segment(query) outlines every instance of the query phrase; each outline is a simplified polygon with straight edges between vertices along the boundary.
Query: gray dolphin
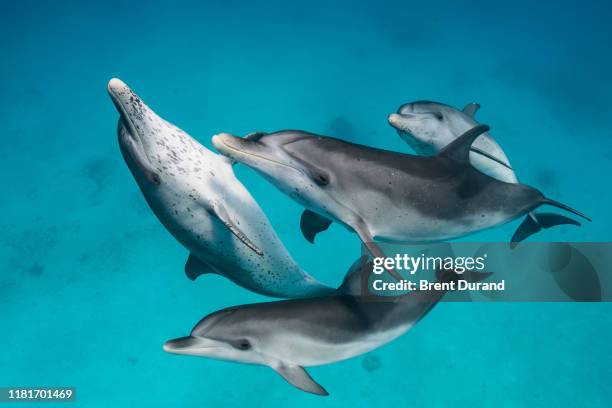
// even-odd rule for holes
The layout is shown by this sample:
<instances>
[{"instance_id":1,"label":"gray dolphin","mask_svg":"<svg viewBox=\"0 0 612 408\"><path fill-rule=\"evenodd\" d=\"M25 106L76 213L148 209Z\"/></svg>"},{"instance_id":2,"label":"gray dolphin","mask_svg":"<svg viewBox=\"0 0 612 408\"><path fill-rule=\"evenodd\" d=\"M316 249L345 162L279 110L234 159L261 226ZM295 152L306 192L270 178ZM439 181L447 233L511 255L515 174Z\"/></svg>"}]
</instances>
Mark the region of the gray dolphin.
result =
<instances>
[{"instance_id":1,"label":"gray dolphin","mask_svg":"<svg viewBox=\"0 0 612 408\"><path fill-rule=\"evenodd\" d=\"M261 209L233 172L232 163L226 158L207 149L182 130L167 122L146 105L128 86L118 79L112 79L108 85L108 92L120 115L118 126L119 143L124 158L151 209L166 228L191 253L184 268L187 275L191 280L204 273L217 273L254 292L277 297L303 297L321 295L333 291L302 270L287 252Z\"/></svg>"},{"instance_id":2,"label":"gray dolphin","mask_svg":"<svg viewBox=\"0 0 612 408\"><path fill-rule=\"evenodd\" d=\"M404 104L398 108L397 113L393 113L388 116L389 123L396 129L399 136L419 154L426 155L434 155L464 133L479 124L473 119L480 105L473 103L467 104L462 111L441 103L426 101L418 101ZM471 147L470 160L474 167L499 180L517 184L518 180L507 156L497 142L491 137L489 133L485 132L476 139Z\"/></svg>"},{"instance_id":3,"label":"gray dolphin","mask_svg":"<svg viewBox=\"0 0 612 408\"><path fill-rule=\"evenodd\" d=\"M469 103L461 111L448 105L430 101L417 101L401 105L395 113L390 114L388 118L389 124L396 129L400 137L405 141L419 154L435 154L441 150L468 130L480 124L475 120L475 115L481 105L475 103ZM478 169L502 181L510 183L518 183L517 177L505 153L489 133L485 132L474 141L470 153L470 162ZM530 212L512 237L513 245L544 228L565 224L580 225L578 221L558 214Z\"/></svg>"},{"instance_id":4,"label":"gray dolphin","mask_svg":"<svg viewBox=\"0 0 612 408\"><path fill-rule=\"evenodd\" d=\"M444 295L444 291L415 291L401 296L387 297L376 300L361 296L362 284L365 274L371 271L371 263L365 263L364 256L351 267L343 283L335 294L317 298L299 299L242 305L221 310L206 316L193 329L189 336L168 341L164 345L164 350L171 353L199 356L250 364L269 366L295 387L307 392L319 395L328 395L327 391L310 377L303 367L328 364L351 358L366 353L391 341L408 331L434 307ZM437 274L438 281L456 280L460 275L450 271ZM488 277L489 273L473 273L467 278L464 274L462 279L478 281Z\"/></svg>"},{"instance_id":5,"label":"gray dolphin","mask_svg":"<svg viewBox=\"0 0 612 408\"><path fill-rule=\"evenodd\" d=\"M490 128L483 124L469 130L433 157L417 156L382 150L301 131L291 130L242 138L223 133L213 137L213 144L222 154L254 168L281 190L310 210L303 216L302 225L305 236L312 237L334 220L354 231L375 256L385 256L373 240L392 242L431 242L455 238L508 222L544 204L556 206L588 219L589 218L565 205L545 197L540 191L523 184L504 183L477 170L469 162L470 148L474 140Z\"/></svg>"}]
</instances>

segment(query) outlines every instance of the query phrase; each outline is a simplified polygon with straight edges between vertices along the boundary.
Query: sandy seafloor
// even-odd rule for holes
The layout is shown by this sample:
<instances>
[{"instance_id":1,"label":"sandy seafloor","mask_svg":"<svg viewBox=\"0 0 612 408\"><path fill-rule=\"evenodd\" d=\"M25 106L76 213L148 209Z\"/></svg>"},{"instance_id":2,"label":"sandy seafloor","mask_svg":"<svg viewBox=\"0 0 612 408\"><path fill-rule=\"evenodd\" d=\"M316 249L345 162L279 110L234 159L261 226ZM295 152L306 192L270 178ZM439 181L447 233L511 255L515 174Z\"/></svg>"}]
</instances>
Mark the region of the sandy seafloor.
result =
<instances>
[{"instance_id":1,"label":"sandy seafloor","mask_svg":"<svg viewBox=\"0 0 612 408\"><path fill-rule=\"evenodd\" d=\"M301 128L383 148L409 151L385 120L403 102L421 99L440 100L459 107L474 100L482 104L478 119L492 126L492 132L507 153L522 180L592 216L595 222L582 226L551 229L533 239L569 241L610 241L612 146L610 95L612 91L611 10L610 2L443 2L240 2L234 1L141 3L112 0L104 2L0 2L0 167L2 193L0 203L0 386L70 385L77 388L79 407L219 407L343 407L347 406L404 407L609 407L612 403L612 306L608 304L543 303L521 304L441 304L407 335L365 356L308 370L332 395L325 399L294 390L269 368L165 354L161 347L165 340L186 334L202 316L225 306L265 300L217 276L205 276L192 283L182 274L187 253L154 218L120 155L116 135L117 114L104 88L111 76L123 79L162 116L210 147L210 136L222 130L241 135L251 131ZM358 237L335 225L311 246L300 235L298 223L301 208L252 171L238 165L239 176L259 202L296 260L320 280L336 285L360 251ZM466 238L473 241L508 241L517 222Z\"/></svg>"}]
</instances>

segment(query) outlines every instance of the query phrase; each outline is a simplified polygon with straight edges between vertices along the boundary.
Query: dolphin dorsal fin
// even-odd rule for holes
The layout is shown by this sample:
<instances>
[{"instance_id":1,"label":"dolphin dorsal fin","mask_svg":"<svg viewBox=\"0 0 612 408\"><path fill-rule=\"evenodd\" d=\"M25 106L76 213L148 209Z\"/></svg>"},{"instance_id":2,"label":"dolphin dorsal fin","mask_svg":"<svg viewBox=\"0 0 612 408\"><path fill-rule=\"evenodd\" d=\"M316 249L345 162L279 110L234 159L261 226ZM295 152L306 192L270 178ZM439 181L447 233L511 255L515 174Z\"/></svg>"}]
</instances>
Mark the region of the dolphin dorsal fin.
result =
<instances>
[{"instance_id":1,"label":"dolphin dorsal fin","mask_svg":"<svg viewBox=\"0 0 612 408\"><path fill-rule=\"evenodd\" d=\"M257 141L262 137L268 134L265 132L259 131L255 131L257 132L252 132L246 135L244 138L250 141Z\"/></svg>"},{"instance_id":2,"label":"dolphin dorsal fin","mask_svg":"<svg viewBox=\"0 0 612 408\"><path fill-rule=\"evenodd\" d=\"M473 118L475 117L476 112L480 109L480 105L477 103L471 102L473 103L469 103L463 108L463 112L467 115Z\"/></svg>"},{"instance_id":3,"label":"dolphin dorsal fin","mask_svg":"<svg viewBox=\"0 0 612 408\"><path fill-rule=\"evenodd\" d=\"M270 366L289 383L299 389L316 395L327 396L329 394L322 386L315 382L302 366L278 362L280 363Z\"/></svg>"},{"instance_id":4,"label":"dolphin dorsal fin","mask_svg":"<svg viewBox=\"0 0 612 408\"><path fill-rule=\"evenodd\" d=\"M438 154L439 157L445 157L461 163L469 163L470 148L474 141L481 135L491 128L487 125L477 125L463 134L444 148Z\"/></svg>"}]
</instances>

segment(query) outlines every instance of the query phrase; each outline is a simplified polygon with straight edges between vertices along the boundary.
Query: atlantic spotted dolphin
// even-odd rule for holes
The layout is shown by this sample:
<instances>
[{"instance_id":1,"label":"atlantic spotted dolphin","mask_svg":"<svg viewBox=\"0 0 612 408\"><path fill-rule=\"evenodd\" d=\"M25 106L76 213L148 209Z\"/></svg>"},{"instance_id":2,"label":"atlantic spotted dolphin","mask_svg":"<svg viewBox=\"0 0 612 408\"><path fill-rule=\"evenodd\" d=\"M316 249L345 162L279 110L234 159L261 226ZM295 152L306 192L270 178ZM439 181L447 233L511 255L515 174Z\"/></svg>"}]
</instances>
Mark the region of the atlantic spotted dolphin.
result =
<instances>
[{"instance_id":1,"label":"atlantic spotted dolphin","mask_svg":"<svg viewBox=\"0 0 612 408\"><path fill-rule=\"evenodd\" d=\"M364 292L362 286L364 274L370 272L372 264L362 258L353 265L340 288L332 295L316 298L279 301L238 306L220 310L205 317L194 327L189 336L171 340L165 343L164 350L171 353L206 357L271 367L292 385L304 391L320 395L328 395L327 391L310 377L303 367L323 365L345 360L368 352L395 339L409 330L433 308L446 293L440 290L416 291L400 296L387 297L376 300L362 296ZM459 275L451 271L438 273L438 281L456 280ZM478 281L488 277L488 273L474 273L465 280Z\"/></svg>"},{"instance_id":2,"label":"atlantic spotted dolphin","mask_svg":"<svg viewBox=\"0 0 612 408\"><path fill-rule=\"evenodd\" d=\"M469 162L470 148L474 140L490 128L483 124L469 130L434 156L417 156L383 150L296 130L290 130L241 138L225 133L213 136L213 144L221 153L260 172L277 187L303 205L309 211L302 218L302 228L307 238L313 238L317 231L325 229L333 219L354 231L376 257L383 253L373 240L391 242L431 242L456 238L508 222L527 213L544 204L555 206L589 219L570 207L545 197L540 191L523 184L502 182L475 169Z\"/></svg>"},{"instance_id":3,"label":"atlantic spotted dolphin","mask_svg":"<svg viewBox=\"0 0 612 408\"><path fill-rule=\"evenodd\" d=\"M474 117L481 105L474 103L467 104L462 111L441 103L426 101L417 101L401 105L396 112L389 115L388 120L391 126L395 128L400 137L420 155L434 155L468 130L478 125ZM517 184L518 180L508 158L502 149L489 133L485 132L476 139L470 149L470 160L474 167L499 180Z\"/></svg>"},{"instance_id":4,"label":"atlantic spotted dolphin","mask_svg":"<svg viewBox=\"0 0 612 408\"><path fill-rule=\"evenodd\" d=\"M204 273L217 273L254 292L277 297L306 297L330 293L332 289L320 283L298 266L280 241L262 210L235 176L231 161L207 149L182 130L167 122L146 105L128 86L118 79L112 79L108 85L108 92L119 113L118 135L121 151L149 206L165 227L190 253L184 269L191 280Z\"/></svg>"},{"instance_id":5,"label":"atlantic spotted dolphin","mask_svg":"<svg viewBox=\"0 0 612 408\"><path fill-rule=\"evenodd\" d=\"M436 102L426 101L417 101L404 104L398 108L397 113L393 113L388 116L388 121L397 131L400 137L405 141L419 154L434 154L440 151L466 131L480 124L475 119L475 115L481 105L475 103L469 103L461 111L448 105ZM470 162L478 169L502 181L510 183L518 183L517 177L506 155L502 149L489 133L485 132L476 139L470 149ZM530 212L511 238L513 243L519 242L544 228L565 224L580 225L578 221L558 214Z\"/></svg>"}]
</instances>

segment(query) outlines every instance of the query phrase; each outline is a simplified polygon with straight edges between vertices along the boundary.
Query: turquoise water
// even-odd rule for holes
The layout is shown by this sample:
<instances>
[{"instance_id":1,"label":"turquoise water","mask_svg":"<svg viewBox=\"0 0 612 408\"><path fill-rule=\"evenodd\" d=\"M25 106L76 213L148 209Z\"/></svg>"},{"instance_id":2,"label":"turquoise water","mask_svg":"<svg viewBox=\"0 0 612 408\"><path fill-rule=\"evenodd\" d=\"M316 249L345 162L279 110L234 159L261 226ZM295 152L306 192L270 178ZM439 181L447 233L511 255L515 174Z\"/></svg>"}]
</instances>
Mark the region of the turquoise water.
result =
<instances>
[{"instance_id":1,"label":"turquoise water","mask_svg":"<svg viewBox=\"0 0 612 408\"><path fill-rule=\"evenodd\" d=\"M165 340L186 334L201 317L222 307L264 299L213 275L190 282L182 273L187 254L153 216L120 155L116 137L117 115L104 86L113 75L124 80L159 113L210 147L210 136L222 130L241 135L251 131L299 128L395 150L409 151L385 120L401 103L421 99L439 100L459 107L474 100L483 105L478 115L508 154L520 179L592 216L595 222L583 226L556 228L540 234L536 240L609 241L612 156L610 121L612 8L605 2L470 2L464 7L451 2L285 2L269 3L226 1L184 3L180 1L140 4L115 0L104 2L2 2L0 6L1 170L2 178L0 268L0 386L70 385L77 388L79 402L70 406L113 407L142 405L159 407L250 406L471 406L603 407L612 405L611 304L441 304L411 332L366 356L308 370L332 395L326 399L296 391L270 369L167 354L160 348ZM311 246L299 234L300 207L250 170L239 165L237 173L263 207L290 252L303 267L329 284L338 284L360 249L357 237L334 225ZM507 241L519 222L469 237L473 241Z\"/></svg>"}]
</instances>

